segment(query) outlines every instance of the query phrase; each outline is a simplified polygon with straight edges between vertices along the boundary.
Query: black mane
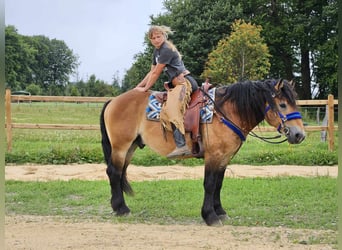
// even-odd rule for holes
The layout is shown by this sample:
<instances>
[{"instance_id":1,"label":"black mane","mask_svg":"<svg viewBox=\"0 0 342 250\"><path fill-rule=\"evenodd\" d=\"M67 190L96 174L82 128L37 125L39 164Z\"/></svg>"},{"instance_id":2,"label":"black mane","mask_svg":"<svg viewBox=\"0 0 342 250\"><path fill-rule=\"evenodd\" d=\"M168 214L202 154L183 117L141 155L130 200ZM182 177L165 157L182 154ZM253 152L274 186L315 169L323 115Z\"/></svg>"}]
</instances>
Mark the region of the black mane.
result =
<instances>
[{"instance_id":1,"label":"black mane","mask_svg":"<svg viewBox=\"0 0 342 250\"><path fill-rule=\"evenodd\" d=\"M228 86L218 87L216 93L217 104L221 106L227 101L233 104L236 111L240 116L242 121L245 121L245 125L249 126L258 124L264 119L265 113L265 104L268 103L273 110L278 110L274 102L274 96L276 95L280 98L284 98L288 100L289 105L296 106L296 95L291 86L286 80L283 80L284 85L280 92L276 92L275 87L274 87L278 80L270 79L262 81L249 81L238 82Z\"/></svg>"}]
</instances>

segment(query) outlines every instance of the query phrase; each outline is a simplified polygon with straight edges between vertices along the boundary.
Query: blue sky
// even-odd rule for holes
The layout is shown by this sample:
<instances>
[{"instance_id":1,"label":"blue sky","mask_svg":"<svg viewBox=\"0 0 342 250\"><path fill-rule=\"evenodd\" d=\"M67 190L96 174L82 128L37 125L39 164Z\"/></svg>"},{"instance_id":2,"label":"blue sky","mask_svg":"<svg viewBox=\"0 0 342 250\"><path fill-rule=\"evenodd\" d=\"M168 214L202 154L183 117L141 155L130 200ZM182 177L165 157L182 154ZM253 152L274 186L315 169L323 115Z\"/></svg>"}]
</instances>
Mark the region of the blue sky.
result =
<instances>
[{"instance_id":1,"label":"blue sky","mask_svg":"<svg viewBox=\"0 0 342 250\"><path fill-rule=\"evenodd\" d=\"M134 55L144 50L144 36L148 29L151 15L155 16L164 11L163 7L162 0L55 0L5 0L5 21L6 25L14 25L17 29L19 34L26 35L43 35L52 39L63 40L74 53L78 55L80 63L78 70L78 78L86 81L91 74L95 74L97 78L112 84L113 75L118 72L120 77L124 76L125 70L130 68L134 60Z\"/></svg>"}]
</instances>

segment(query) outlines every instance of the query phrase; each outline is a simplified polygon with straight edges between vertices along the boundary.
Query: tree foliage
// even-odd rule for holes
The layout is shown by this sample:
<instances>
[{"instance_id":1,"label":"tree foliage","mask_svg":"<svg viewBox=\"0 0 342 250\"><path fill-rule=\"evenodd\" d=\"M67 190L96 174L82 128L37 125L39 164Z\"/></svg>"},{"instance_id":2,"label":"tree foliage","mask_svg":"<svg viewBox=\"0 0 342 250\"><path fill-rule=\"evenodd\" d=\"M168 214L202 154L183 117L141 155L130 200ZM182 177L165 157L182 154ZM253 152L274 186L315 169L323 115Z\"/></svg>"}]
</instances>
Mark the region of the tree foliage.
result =
<instances>
[{"instance_id":1,"label":"tree foliage","mask_svg":"<svg viewBox=\"0 0 342 250\"><path fill-rule=\"evenodd\" d=\"M211 1L201 0L186 0L182 1L174 0L164 0L165 13L157 16L151 16L151 24L156 25L165 25L170 27L176 32L168 37L173 42L182 55L183 60L187 69L191 71L193 77L200 83L204 80L201 76L209 53L216 45L219 40L230 33L230 25L242 12L240 5L232 5L229 1L223 0L215 0ZM150 70L153 48L145 35L145 49L143 53L138 53L132 66L125 74L122 85L124 91L133 88L137 83L141 81L146 74ZM167 79L162 77L153 88L159 90L163 90L163 82Z\"/></svg>"},{"instance_id":2,"label":"tree foliage","mask_svg":"<svg viewBox=\"0 0 342 250\"><path fill-rule=\"evenodd\" d=\"M228 36L220 40L217 47L210 53L202 76L206 77L210 77L217 82L231 83L247 79L253 80L262 79L268 74L270 67L269 59L270 55L267 46L260 35L262 29L261 26L253 25L251 23L247 23L242 20L236 20L232 25L232 33Z\"/></svg>"},{"instance_id":3,"label":"tree foliage","mask_svg":"<svg viewBox=\"0 0 342 250\"><path fill-rule=\"evenodd\" d=\"M110 85L106 84L103 80L97 79L95 75L93 73L85 83L83 80L81 80L75 83L69 83L66 87L65 93L66 95L75 96L88 96L99 97L108 96L108 97L117 95L121 93L116 92L117 90L114 85Z\"/></svg>"},{"instance_id":4,"label":"tree foliage","mask_svg":"<svg viewBox=\"0 0 342 250\"><path fill-rule=\"evenodd\" d=\"M327 68L321 67L326 63L332 66L331 71L337 72L337 57L321 57L322 53L337 54L337 0L285 0L277 1L253 0L243 1L233 0L236 4L241 2L244 12L245 20L252 20L263 27L262 34L270 50L271 57L271 76L296 80L296 89L301 99L310 99L315 96L313 92L313 85L319 87L315 91L320 94L321 98L326 98L329 92L337 96L337 78L332 79L327 76L332 74L323 72ZM321 51L329 47L329 51ZM318 62L325 59L324 63Z\"/></svg>"},{"instance_id":5,"label":"tree foliage","mask_svg":"<svg viewBox=\"0 0 342 250\"><path fill-rule=\"evenodd\" d=\"M16 90L20 90L25 89L25 84L30 82L32 74L31 62L34 60L34 54L37 54L37 51L26 43L24 37L18 34L16 28L13 26L7 26L5 30L6 37L5 38L5 74L6 80L8 85Z\"/></svg>"},{"instance_id":6,"label":"tree foliage","mask_svg":"<svg viewBox=\"0 0 342 250\"><path fill-rule=\"evenodd\" d=\"M5 30L5 62L6 67L5 72L6 76L7 86L15 90L21 90L26 89L31 83L39 86L44 93L55 94L63 94L63 89L68 83L69 77L74 71L78 64L78 59L76 55L74 55L72 50L68 48L64 41L53 39L52 40L44 36L24 36L19 34L14 26L7 26Z\"/></svg>"},{"instance_id":7,"label":"tree foliage","mask_svg":"<svg viewBox=\"0 0 342 250\"><path fill-rule=\"evenodd\" d=\"M153 24L162 24L170 26L175 32L172 39L183 56L183 59L186 66L198 80L203 80L200 77L204 69L205 63L207 61L208 55L222 38L230 34L230 29L232 22L241 15L242 11L240 4L234 5L230 1L222 0L214 0L210 1L204 0L187 0L181 1L173 0L169 0L164 2L165 9L168 11L166 13L167 21L160 17L153 20Z\"/></svg>"},{"instance_id":8,"label":"tree foliage","mask_svg":"<svg viewBox=\"0 0 342 250\"><path fill-rule=\"evenodd\" d=\"M50 40L49 38L42 36L35 36L31 37L27 37L27 43L29 44L39 52L34 54L35 60L31 63L31 67L33 72L32 79L34 83L41 85L44 89L48 89L49 85L63 85L67 84L70 75L73 73L77 66L77 57L73 53L67 46L64 41L62 41L55 39Z\"/></svg>"}]
</instances>

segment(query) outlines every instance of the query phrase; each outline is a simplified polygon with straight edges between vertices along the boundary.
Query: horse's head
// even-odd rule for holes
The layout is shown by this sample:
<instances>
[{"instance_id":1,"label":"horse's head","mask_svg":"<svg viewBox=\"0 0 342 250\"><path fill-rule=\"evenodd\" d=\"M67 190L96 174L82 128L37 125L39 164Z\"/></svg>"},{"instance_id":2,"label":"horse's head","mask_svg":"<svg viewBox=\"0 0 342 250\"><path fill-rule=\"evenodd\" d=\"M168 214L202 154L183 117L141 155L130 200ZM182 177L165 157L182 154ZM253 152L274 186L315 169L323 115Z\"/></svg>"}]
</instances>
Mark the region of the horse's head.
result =
<instances>
[{"instance_id":1,"label":"horse's head","mask_svg":"<svg viewBox=\"0 0 342 250\"><path fill-rule=\"evenodd\" d=\"M288 82L285 80L280 80L274 84L274 92L272 93L273 103L272 107L269 105L266 106L265 115L265 120L271 125L277 128L280 133L284 134L287 138L288 142L292 144L298 144L302 142L305 138L305 133L301 115L297 108L296 101L295 102L296 94L294 91L294 85L292 81Z\"/></svg>"}]
</instances>

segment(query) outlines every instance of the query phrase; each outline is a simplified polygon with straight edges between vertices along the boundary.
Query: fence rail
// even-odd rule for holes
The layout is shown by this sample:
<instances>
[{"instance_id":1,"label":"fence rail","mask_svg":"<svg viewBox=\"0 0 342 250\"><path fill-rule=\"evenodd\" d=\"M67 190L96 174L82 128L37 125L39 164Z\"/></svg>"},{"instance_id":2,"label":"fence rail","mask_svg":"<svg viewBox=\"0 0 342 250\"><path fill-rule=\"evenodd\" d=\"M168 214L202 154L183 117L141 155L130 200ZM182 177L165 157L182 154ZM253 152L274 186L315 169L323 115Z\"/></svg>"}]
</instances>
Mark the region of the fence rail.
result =
<instances>
[{"instance_id":1,"label":"fence rail","mask_svg":"<svg viewBox=\"0 0 342 250\"><path fill-rule=\"evenodd\" d=\"M5 125L7 134L7 150L11 152L12 146L12 128L21 129L44 129L67 130L98 130L100 129L99 125L55 124L12 123L11 103L14 102L26 101L30 102L34 101L47 102L63 102L86 103L103 103L109 100L111 97L84 97L62 96L34 96L12 95L10 90L6 89L5 103L6 111L6 121ZM298 100L296 105L301 106L326 105L328 117L326 126L306 126L305 131L327 131L328 135L328 149L333 151L334 143L334 130L338 130L338 126L334 126L334 105L338 105L338 100L334 100L333 95L329 95L327 100ZM272 127L258 127L253 131L260 132L266 132L277 131Z\"/></svg>"}]
</instances>

